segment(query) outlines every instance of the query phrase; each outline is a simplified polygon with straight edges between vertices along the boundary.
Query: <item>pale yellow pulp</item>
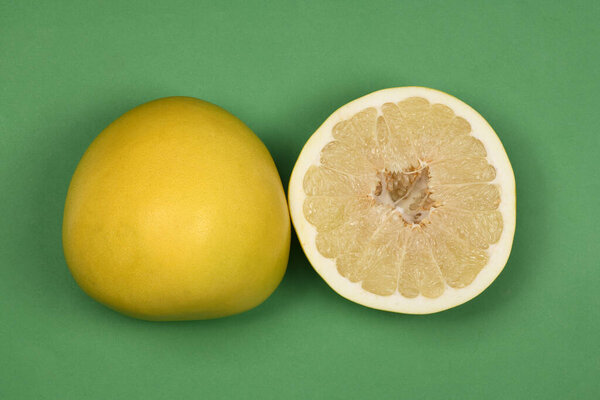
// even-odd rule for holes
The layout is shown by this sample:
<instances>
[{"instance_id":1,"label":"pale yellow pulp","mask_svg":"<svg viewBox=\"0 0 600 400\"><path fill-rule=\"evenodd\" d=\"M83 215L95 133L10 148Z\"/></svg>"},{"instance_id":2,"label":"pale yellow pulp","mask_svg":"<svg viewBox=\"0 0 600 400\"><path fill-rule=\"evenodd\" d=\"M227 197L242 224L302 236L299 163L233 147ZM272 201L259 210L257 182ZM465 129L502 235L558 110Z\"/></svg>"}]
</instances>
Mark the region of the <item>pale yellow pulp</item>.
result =
<instances>
[{"instance_id":1,"label":"pale yellow pulp","mask_svg":"<svg viewBox=\"0 0 600 400\"><path fill-rule=\"evenodd\" d=\"M320 151L320 165L312 165L304 175L303 186L306 197L303 206L304 217L317 229L316 247L324 257L334 259L340 274L353 282L360 282L365 291L384 296L398 293L412 299L420 294L429 298L439 297L448 287L459 288L468 286L488 262L488 247L499 240L503 227L502 214L497 210L500 203L500 187L492 182L497 172L486 158L486 151L481 141L470 135L471 125L445 105L431 104L421 97L412 97L396 104L387 103L378 108L367 108L333 127L333 139Z\"/></svg>"}]
</instances>

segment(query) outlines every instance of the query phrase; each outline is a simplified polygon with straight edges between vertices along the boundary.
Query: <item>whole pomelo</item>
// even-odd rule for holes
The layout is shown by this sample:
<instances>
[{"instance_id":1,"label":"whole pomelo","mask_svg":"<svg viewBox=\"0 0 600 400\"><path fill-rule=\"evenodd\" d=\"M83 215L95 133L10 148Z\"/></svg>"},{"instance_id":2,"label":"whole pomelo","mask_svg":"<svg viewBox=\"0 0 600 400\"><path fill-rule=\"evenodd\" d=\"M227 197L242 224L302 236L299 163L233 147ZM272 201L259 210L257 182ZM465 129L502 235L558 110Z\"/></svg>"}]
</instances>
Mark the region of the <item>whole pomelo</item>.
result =
<instances>
[{"instance_id":1,"label":"whole pomelo","mask_svg":"<svg viewBox=\"0 0 600 400\"><path fill-rule=\"evenodd\" d=\"M134 317L151 320L181 320L217 318L245 311L263 302L276 288L284 275L289 255L290 231L289 217L281 181L269 152L256 135L236 117L216 105L190 97L170 97L149 102L131 110L109 125L90 145L77 167L68 190L63 221L63 246L67 263L76 281L87 294L111 308Z\"/></svg>"}]
</instances>

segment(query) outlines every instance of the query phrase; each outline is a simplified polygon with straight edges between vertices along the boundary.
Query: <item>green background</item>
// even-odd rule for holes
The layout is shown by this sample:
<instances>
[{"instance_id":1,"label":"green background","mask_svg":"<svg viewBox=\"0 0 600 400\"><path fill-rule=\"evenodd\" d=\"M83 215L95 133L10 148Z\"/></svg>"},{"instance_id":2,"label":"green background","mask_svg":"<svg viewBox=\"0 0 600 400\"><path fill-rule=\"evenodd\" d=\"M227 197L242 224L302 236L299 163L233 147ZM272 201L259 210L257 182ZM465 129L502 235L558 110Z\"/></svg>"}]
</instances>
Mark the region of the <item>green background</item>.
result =
<instances>
[{"instance_id":1,"label":"green background","mask_svg":"<svg viewBox=\"0 0 600 400\"><path fill-rule=\"evenodd\" d=\"M377 1L313 2L226 2L166 1L38 2L2 0L0 12L0 399L179 399L190 398L290 399L394 398L419 399L600 399L599 295L600 263L596 252L599 236L598 178L600 59L600 8L597 1L485 2L481 1L383 2ZM483 114L503 141L516 173L518 219L514 247L506 269L485 293L467 304L439 314L424 316L397 315L365 308L338 297L312 270L294 236L288 271L279 289L261 306L244 314L220 320L173 323L152 323L130 319L105 308L84 295L67 271L61 248L61 219L68 182L84 150L102 129L127 110L151 99L172 95L196 96L223 106L246 122L270 148L285 185L303 143L329 114L348 101L383 87L426 85L458 96Z\"/></svg>"}]
</instances>

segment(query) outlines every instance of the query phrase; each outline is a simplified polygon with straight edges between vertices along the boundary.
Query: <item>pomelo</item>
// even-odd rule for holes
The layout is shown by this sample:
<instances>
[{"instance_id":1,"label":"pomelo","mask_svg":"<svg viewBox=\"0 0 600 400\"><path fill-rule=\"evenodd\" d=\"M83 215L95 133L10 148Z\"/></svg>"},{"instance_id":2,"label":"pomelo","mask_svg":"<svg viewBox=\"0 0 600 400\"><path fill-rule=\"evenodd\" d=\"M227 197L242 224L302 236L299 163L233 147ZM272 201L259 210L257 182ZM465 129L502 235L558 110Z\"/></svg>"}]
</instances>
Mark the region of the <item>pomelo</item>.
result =
<instances>
[{"instance_id":1,"label":"pomelo","mask_svg":"<svg viewBox=\"0 0 600 400\"><path fill-rule=\"evenodd\" d=\"M312 136L303 149L294 168L289 185L289 202L292 221L301 244L312 266L333 289L347 299L369 307L396 312L418 314L437 312L459 305L475 297L491 284L505 266L510 253L515 227L515 180L510 162L498 137L485 119L467 104L443 92L421 87L403 87L378 91L353 101L334 112Z\"/></svg>"},{"instance_id":2,"label":"pomelo","mask_svg":"<svg viewBox=\"0 0 600 400\"><path fill-rule=\"evenodd\" d=\"M64 211L63 244L66 261L76 281L87 294L111 308L134 317L151 320L181 320L223 317L253 308L265 300L279 284L285 272L289 253L290 229L289 216L281 181L269 152L256 135L236 117L216 105L190 97L169 97L146 103L124 114L105 129L88 148L76 169L69 188Z\"/></svg>"}]
</instances>

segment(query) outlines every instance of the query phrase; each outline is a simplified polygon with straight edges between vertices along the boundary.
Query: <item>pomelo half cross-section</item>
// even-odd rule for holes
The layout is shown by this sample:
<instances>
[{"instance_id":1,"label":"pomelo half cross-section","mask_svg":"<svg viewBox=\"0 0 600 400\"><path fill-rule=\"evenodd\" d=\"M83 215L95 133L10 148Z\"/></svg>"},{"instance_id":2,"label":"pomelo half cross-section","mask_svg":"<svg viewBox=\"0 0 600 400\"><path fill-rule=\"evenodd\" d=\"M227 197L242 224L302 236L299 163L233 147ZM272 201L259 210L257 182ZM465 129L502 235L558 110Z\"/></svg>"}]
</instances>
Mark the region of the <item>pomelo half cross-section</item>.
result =
<instances>
[{"instance_id":1,"label":"pomelo half cross-section","mask_svg":"<svg viewBox=\"0 0 600 400\"><path fill-rule=\"evenodd\" d=\"M454 97L436 90L420 87L403 87L378 91L353 101L334 112L310 138L301 153L292 173L289 189L289 201L292 220L302 247L314 268L335 291L353 301L369 307L402 313L423 314L445 310L470 300L490 285L504 268L510 253L515 229L515 179L508 157L498 137L484 118L468 105Z\"/></svg>"},{"instance_id":2,"label":"pomelo half cross-section","mask_svg":"<svg viewBox=\"0 0 600 400\"><path fill-rule=\"evenodd\" d=\"M63 219L63 246L67 263L73 276L82 289L93 298L113 309L134 317L151 320L180 320L216 318L243 312L260 304L276 289L284 274L289 256L290 222L282 184L271 155L256 135L236 117L216 105L190 97L168 97L149 102L129 111L108 126L91 144L78 164L68 190Z\"/></svg>"}]
</instances>

